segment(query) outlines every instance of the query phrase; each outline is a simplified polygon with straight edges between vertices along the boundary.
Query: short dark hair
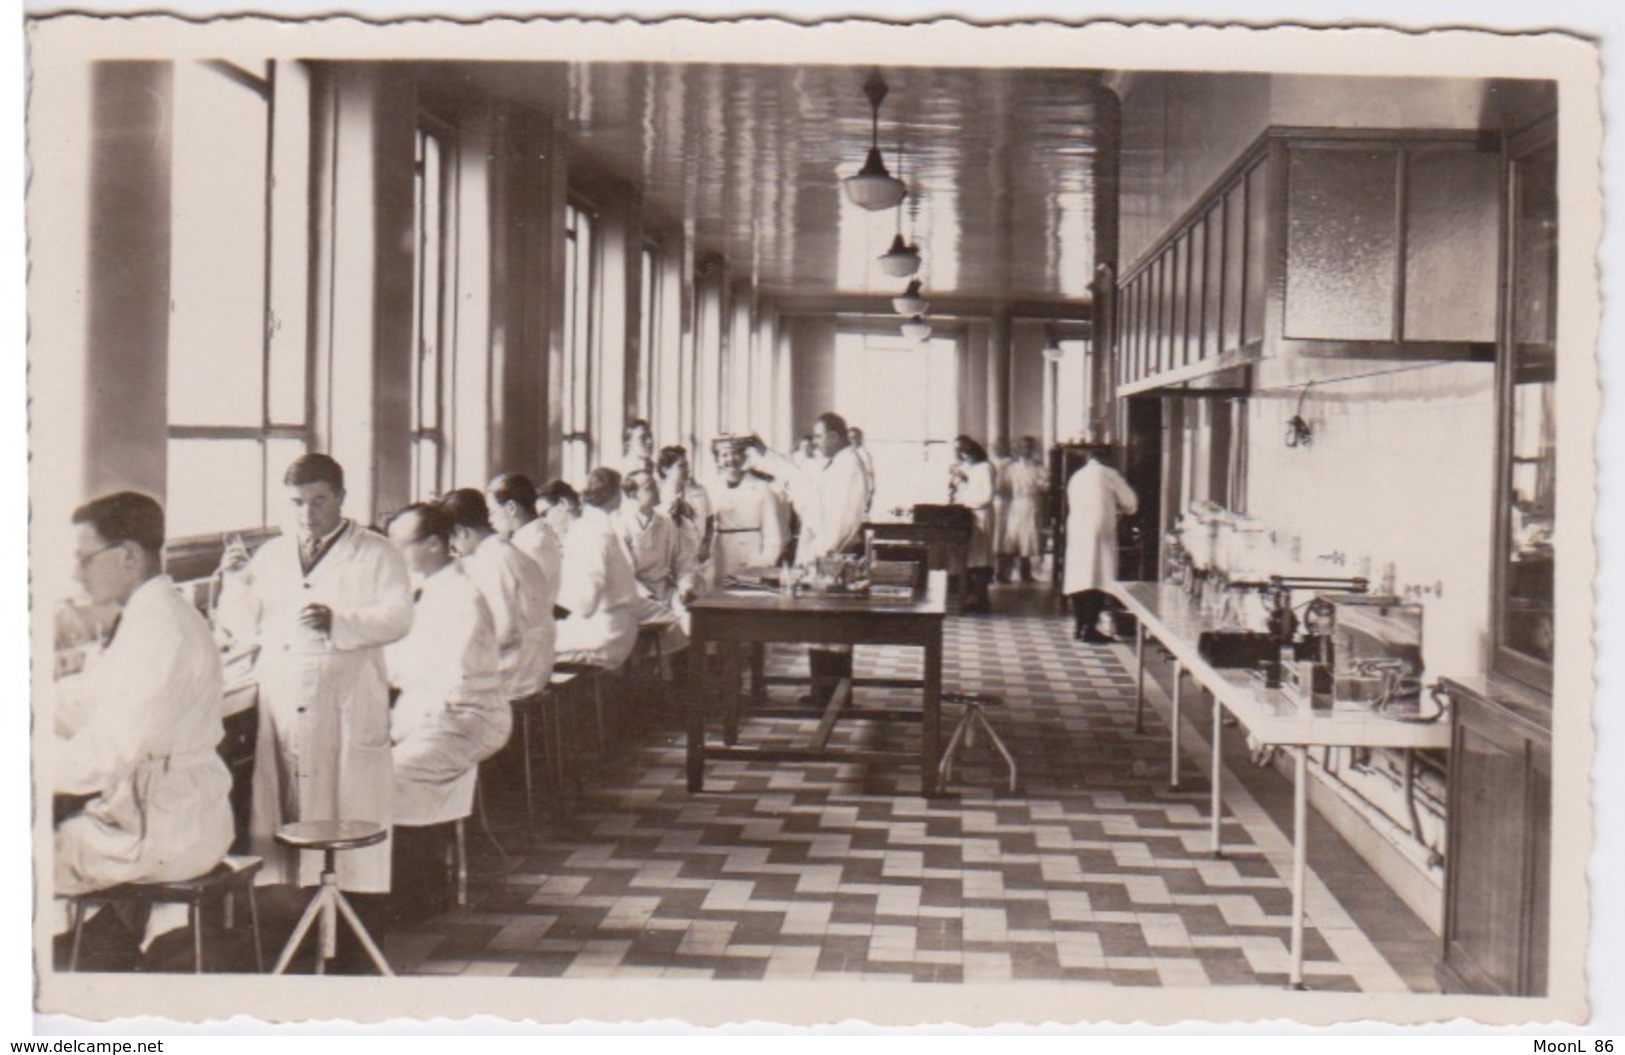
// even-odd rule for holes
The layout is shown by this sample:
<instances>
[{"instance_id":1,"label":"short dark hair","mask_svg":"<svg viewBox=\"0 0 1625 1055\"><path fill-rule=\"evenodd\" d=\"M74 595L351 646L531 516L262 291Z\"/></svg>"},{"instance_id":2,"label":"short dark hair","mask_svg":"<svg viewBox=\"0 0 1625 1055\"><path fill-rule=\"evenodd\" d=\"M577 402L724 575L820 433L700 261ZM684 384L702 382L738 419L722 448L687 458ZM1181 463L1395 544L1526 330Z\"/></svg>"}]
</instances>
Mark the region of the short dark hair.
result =
<instances>
[{"instance_id":1,"label":"short dark hair","mask_svg":"<svg viewBox=\"0 0 1625 1055\"><path fill-rule=\"evenodd\" d=\"M982 463L988 461L987 451L981 443L966 435L956 437L955 443L969 458L972 463Z\"/></svg>"},{"instance_id":2,"label":"short dark hair","mask_svg":"<svg viewBox=\"0 0 1625 1055\"><path fill-rule=\"evenodd\" d=\"M637 418L626 423L622 430L622 440L623 446L631 437L635 431L642 431L649 434L652 440L652 429L647 419Z\"/></svg>"},{"instance_id":3,"label":"short dark hair","mask_svg":"<svg viewBox=\"0 0 1625 1055\"><path fill-rule=\"evenodd\" d=\"M545 485L539 493L538 500L547 502L551 506L564 502L577 509L581 502L581 498L573 487L562 479L556 479Z\"/></svg>"},{"instance_id":4,"label":"short dark hair","mask_svg":"<svg viewBox=\"0 0 1625 1055\"><path fill-rule=\"evenodd\" d=\"M582 490L581 499L583 503L601 508L608 504L621 488L621 474L613 468L601 466L591 471Z\"/></svg>"},{"instance_id":5,"label":"short dark hair","mask_svg":"<svg viewBox=\"0 0 1625 1055\"><path fill-rule=\"evenodd\" d=\"M132 541L155 559L161 554L165 539L165 516L161 503L146 494L126 491L95 498L77 507L72 513L71 522L75 524L89 524L109 546Z\"/></svg>"},{"instance_id":6,"label":"short dark hair","mask_svg":"<svg viewBox=\"0 0 1625 1055\"><path fill-rule=\"evenodd\" d=\"M647 477L652 484L654 480L653 475L648 469L634 469L623 475L621 482L621 488L625 496L635 498L642 485L638 477Z\"/></svg>"},{"instance_id":7,"label":"short dark hair","mask_svg":"<svg viewBox=\"0 0 1625 1055\"><path fill-rule=\"evenodd\" d=\"M659 451L655 464L655 469L661 477L666 477L678 462L688 463L689 459L686 447L679 445L669 445L664 447Z\"/></svg>"},{"instance_id":8,"label":"short dark hair","mask_svg":"<svg viewBox=\"0 0 1625 1055\"><path fill-rule=\"evenodd\" d=\"M482 492L471 488L458 488L443 496L438 503L441 511L447 515L453 527L462 527L488 531L492 529L488 506Z\"/></svg>"},{"instance_id":9,"label":"short dark hair","mask_svg":"<svg viewBox=\"0 0 1625 1055\"><path fill-rule=\"evenodd\" d=\"M533 514L538 495L534 483L525 475L513 473L505 473L494 478L488 487L491 497L500 505L512 502Z\"/></svg>"},{"instance_id":10,"label":"short dark hair","mask_svg":"<svg viewBox=\"0 0 1625 1055\"><path fill-rule=\"evenodd\" d=\"M449 548L452 523L450 516L434 503L415 502L397 511L389 517L386 528L391 527L398 521L409 516L415 517L415 540L437 538Z\"/></svg>"},{"instance_id":11,"label":"short dark hair","mask_svg":"<svg viewBox=\"0 0 1625 1055\"><path fill-rule=\"evenodd\" d=\"M338 462L326 454L316 453L308 453L295 459L288 467L284 475L283 482L285 486L302 486L326 481L336 493L344 490L344 471Z\"/></svg>"},{"instance_id":12,"label":"short dark hair","mask_svg":"<svg viewBox=\"0 0 1625 1055\"><path fill-rule=\"evenodd\" d=\"M836 412L829 411L818 415L815 419L815 424L823 424L827 432L839 434L843 439L847 436L848 427L844 418Z\"/></svg>"}]
</instances>

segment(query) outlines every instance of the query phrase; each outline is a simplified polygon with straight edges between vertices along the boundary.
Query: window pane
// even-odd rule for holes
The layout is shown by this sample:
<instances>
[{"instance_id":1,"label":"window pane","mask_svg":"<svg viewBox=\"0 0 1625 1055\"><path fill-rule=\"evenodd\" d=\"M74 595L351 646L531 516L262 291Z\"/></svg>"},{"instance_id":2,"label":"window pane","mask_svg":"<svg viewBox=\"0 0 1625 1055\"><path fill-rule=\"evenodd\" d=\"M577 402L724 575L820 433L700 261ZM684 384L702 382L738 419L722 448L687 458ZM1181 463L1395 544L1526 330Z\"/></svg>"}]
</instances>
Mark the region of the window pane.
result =
<instances>
[{"instance_id":1,"label":"window pane","mask_svg":"<svg viewBox=\"0 0 1625 1055\"><path fill-rule=\"evenodd\" d=\"M431 436L420 436L414 442L413 457L414 500L430 500L440 497L441 481L440 467L441 450L438 438Z\"/></svg>"},{"instance_id":2,"label":"window pane","mask_svg":"<svg viewBox=\"0 0 1625 1055\"><path fill-rule=\"evenodd\" d=\"M264 523L269 526L280 526L284 518L287 499L283 478L288 467L294 460L307 452L308 446L304 439L273 438L267 441L264 478L265 506Z\"/></svg>"},{"instance_id":3,"label":"window pane","mask_svg":"<svg viewBox=\"0 0 1625 1055\"><path fill-rule=\"evenodd\" d=\"M173 98L171 289L168 416L171 424L257 426L263 424L268 107L264 99L246 87L199 63L178 63Z\"/></svg>"},{"instance_id":4,"label":"window pane","mask_svg":"<svg viewBox=\"0 0 1625 1055\"><path fill-rule=\"evenodd\" d=\"M264 488L261 441L254 439L171 439L168 444L168 479L166 501L166 531L172 539L255 527L263 524Z\"/></svg>"},{"instance_id":5,"label":"window pane","mask_svg":"<svg viewBox=\"0 0 1625 1055\"><path fill-rule=\"evenodd\" d=\"M1286 336L1290 338L1387 341L1394 338L1395 288L1399 248L1396 227L1395 153L1391 151L1295 148L1289 152L1288 185Z\"/></svg>"},{"instance_id":6,"label":"window pane","mask_svg":"<svg viewBox=\"0 0 1625 1055\"><path fill-rule=\"evenodd\" d=\"M1263 340L1267 273L1266 249L1268 226L1268 205L1265 185L1266 169L1264 164L1259 164L1249 171L1246 181L1247 194L1246 271L1242 341L1247 345Z\"/></svg>"}]
</instances>

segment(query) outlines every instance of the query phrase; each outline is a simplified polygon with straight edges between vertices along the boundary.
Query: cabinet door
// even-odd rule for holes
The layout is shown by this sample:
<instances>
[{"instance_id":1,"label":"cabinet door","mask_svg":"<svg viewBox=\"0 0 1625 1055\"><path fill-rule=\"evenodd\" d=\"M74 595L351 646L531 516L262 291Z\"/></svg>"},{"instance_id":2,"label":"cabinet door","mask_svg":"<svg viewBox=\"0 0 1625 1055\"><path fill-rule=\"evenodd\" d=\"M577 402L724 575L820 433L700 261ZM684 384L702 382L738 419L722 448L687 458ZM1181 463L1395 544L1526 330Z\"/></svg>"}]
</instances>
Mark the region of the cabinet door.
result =
<instances>
[{"instance_id":1,"label":"cabinet door","mask_svg":"<svg viewBox=\"0 0 1625 1055\"><path fill-rule=\"evenodd\" d=\"M1449 867L1451 871L1447 958L1465 978L1480 979L1504 994L1520 993L1524 979L1522 961L1531 891L1526 867L1531 833L1528 743L1491 717L1474 721L1467 707L1459 717L1451 758L1450 819L1452 834Z\"/></svg>"}]
</instances>

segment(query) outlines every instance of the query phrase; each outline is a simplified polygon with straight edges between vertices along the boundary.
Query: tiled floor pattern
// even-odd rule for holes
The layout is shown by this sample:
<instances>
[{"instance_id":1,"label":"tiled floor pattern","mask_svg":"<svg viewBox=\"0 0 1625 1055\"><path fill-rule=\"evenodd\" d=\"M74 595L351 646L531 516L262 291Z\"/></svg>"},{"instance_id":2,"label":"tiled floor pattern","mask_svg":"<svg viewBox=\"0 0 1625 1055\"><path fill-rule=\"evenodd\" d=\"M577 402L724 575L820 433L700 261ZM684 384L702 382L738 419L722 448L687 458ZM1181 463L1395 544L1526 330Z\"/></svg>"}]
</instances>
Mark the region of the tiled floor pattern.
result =
<instances>
[{"instance_id":1,"label":"tiled floor pattern","mask_svg":"<svg viewBox=\"0 0 1625 1055\"><path fill-rule=\"evenodd\" d=\"M998 590L999 615L948 619L945 682L950 689L1001 694L990 714L1021 763L1023 788L1012 796L987 744L973 746L949 795L927 802L912 767L724 761L707 765L707 791L693 796L685 790L680 723L674 715L652 718L635 746L610 759L572 815L526 836L518 809L493 795L492 821L508 859L476 836L470 906L434 921L390 933L385 951L401 973L599 978L878 979L944 983L1043 980L1142 986L1285 985L1288 967L1290 838L1248 789L1274 774L1226 775L1225 858L1208 855L1206 749L1198 723L1184 728L1187 765L1180 790L1168 789L1168 730L1157 710L1147 707L1145 733L1135 734L1130 650L1076 644L1042 586ZM1359 927L1318 875L1310 878L1305 972L1316 990L1402 991L1427 985L1422 963L1391 964L1368 933L1377 919L1413 936L1422 926L1390 896L1364 905ZM842 722L831 743L911 750L919 733L910 723ZM859 674L902 677L918 673L918 658L905 650L859 648ZM743 743L808 737L817 724L806 720L745 722ZM770 654L770 674L805 670L802 652L786 647ZM908 702L908 694L863 691L860 703ZM1341 842L1319 830L1311 845L1323 856ZM775 704L794 700L789 686L774 688ZM1367 874L1342 884L1363 889L1375 880ZM1357 857L1336 867L1358 872Z\"/></svg>"}]
</instances>

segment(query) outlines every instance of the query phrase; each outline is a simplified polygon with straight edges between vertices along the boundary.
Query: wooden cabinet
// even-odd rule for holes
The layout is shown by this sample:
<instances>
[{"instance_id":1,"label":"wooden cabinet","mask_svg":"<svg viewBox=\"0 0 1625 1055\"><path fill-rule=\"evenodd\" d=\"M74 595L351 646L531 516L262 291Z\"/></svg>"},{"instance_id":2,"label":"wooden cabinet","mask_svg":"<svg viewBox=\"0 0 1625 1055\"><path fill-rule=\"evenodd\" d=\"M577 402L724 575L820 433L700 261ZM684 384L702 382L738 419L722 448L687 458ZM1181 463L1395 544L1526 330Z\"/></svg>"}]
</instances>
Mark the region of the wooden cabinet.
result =
<instances>
[{"instance_id":1,"label":"wooden cabinet","mask_svg":"<svg viewBox=\"0 0 1625 1055\"><path fill-rule=\"evenodd\" d=\"M1552 761L1549 701L1507 682L1466 679L1444 679L1452 703L1453 725L1448 792L1449 809L1443 954L1438 976L1446 991L1519 996L1545 996L1547 989Z\"/></svg>"},{"instance_id":2,"label":"wooden cabinet","mask_svg":"<svg viewBox=\"0 0 1625 1055\"><path fill-rule=\"evenodd\" d=\"M1124 272L1119 287L1117 379L1122 396L1175 385L1197 389L1244 387L1246 367L1262 358L1277 356L1491 360L1497 338L1497 274L1492 266L1500 247L1503 161L1499 139L1474 132L1375 132L1321 129L1272 129L1265 133L1147 255Z\"/></svg>"}]
</instances>

